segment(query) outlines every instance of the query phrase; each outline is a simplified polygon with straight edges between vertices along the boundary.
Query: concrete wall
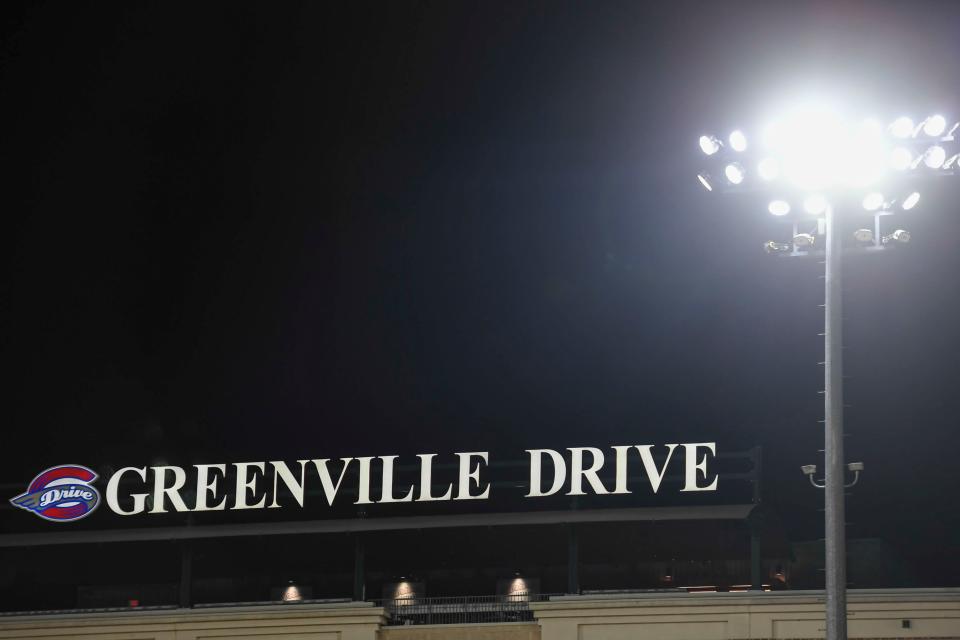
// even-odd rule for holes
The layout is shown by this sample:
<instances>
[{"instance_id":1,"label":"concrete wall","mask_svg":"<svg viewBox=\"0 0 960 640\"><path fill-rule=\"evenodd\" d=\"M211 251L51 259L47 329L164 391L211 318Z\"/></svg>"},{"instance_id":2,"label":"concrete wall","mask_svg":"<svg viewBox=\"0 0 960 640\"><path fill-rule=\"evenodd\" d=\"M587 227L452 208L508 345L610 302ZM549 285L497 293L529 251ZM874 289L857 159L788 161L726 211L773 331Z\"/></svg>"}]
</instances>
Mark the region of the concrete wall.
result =
<instances>
[{"instance_id":1,"label":"concrete wall","mask_svg":"<svg viewBox=\"0 0 960 640\"><path fill-rule=\"evenodd\" d=\"M164 611L151 611L0 618L0 638L7 639L144 640L195 640L235 638L257 640L375 640L383 619L383 609L364 603L346 603L341 605L288 605Z\"/></svg>"},{"instance_id":2,"label":"concrete wall","mask_svg":"<svg viewBox=\"0 0 960 640\"><path fill-rule=\"evenodd\" d=\"M823 592L778 592L774 593L646 594L566 596L531 605L538 622L459 625L428 625L404 627L383 627L384 610L366 603L277 605L232 608L0 617L0 639L155 640L191 640L232 638L256 640L683 640L814 639L824 638L824 601ZM960 639L960 589L864 591L849 592L849 637L863 639L914 638Z\"/></svg>"},{"instance_id":3,"label":"concrete wall","mask_svg":"<svg viewBox=\"0 0 960 640\"><path fill-rule=\"evenodd\" d=\"M543 640L716 640L789 638L794 639L815 639L824 637L824 592L773 592L760 594L736 593L567 596L531 605L541 626ZM960 638L960 589L938 590L870 590L850 591L848 597L848 637L853 638ZM903 620L909 620L910 628L904 628Z\"/></svg>"},{"instance_id":4,"label":"concrete wall","mask_svg":"<svg viewBox=\"0 0 960 640\"><path fill-rule=\"evenodd\" d=\"M541 640L540 627L534 622L527 623L496 623L465 625L428 625L385 627L379 632L378 639L383 640Z\"/></svg>"}]
</instances>

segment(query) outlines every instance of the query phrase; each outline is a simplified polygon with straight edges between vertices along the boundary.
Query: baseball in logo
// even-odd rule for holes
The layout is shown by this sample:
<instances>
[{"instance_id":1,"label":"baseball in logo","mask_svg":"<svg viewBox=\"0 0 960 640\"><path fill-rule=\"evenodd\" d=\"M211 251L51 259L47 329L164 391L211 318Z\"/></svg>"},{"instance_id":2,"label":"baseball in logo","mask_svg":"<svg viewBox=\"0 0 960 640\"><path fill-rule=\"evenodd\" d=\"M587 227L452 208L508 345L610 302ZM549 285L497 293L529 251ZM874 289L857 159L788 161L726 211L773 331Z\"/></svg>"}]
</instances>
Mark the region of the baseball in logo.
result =
<instances>
[{"instance_id":1,"label":"baseball in logo","mask_svg":"<svg viewBox=\"0 0 960 640\"><path fill-rule=\"evenodd\" d=\"M60 465L46 470L36 476L30 484L26 492L10 500L14 505L34 513L40 517L50 521L61 522L75 521L88 515L94 511L100 502L100 494L91 484L97 477L96 473L82 465Z\"/></svg>"}]
</instances>

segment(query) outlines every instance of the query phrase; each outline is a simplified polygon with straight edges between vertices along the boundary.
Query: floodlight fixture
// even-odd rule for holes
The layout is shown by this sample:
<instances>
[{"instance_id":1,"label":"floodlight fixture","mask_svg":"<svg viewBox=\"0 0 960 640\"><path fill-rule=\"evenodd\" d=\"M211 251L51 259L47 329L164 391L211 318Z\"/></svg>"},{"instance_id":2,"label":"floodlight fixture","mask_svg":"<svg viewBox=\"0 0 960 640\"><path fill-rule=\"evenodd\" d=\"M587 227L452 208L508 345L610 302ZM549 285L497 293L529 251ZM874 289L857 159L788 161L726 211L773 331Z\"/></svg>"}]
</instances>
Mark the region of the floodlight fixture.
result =
<instances>
[{"instance_id":1,"label":"floodlight fixture","mask_svg":"<svg viewBox=\"0 0 960 640\"><path fill-rule=\"evenodd\" d=\"M765 252L770 254L779 253L787 253L791 252L791 248L788 244L784 243L780 243L775 241L768 241L764 243L763 248Z\"/></svg>"},{"instance_id":2,"label":"floodlight fixture","mask_svg":"<svg viewBox=\"0 0 960 640\"><path fill-rule=\"evenodd\" d=\"M779 176L780 170L779 164L775 158L764 158L759 163L757 168L758 174L761 178L768 181L776 179Z\"/></svg>"},{"instance_id":3,"label":"floodlight fixture","mask_svg":"<svg viewBox=\"0 0 960 640\"><path fill-rule=\"evenodd\" d=\"M871 192L863 199L863 208L869 211L875 211L884 206L884 198L882 194L878 192Z\"/></svg>"},{"instance_id":4,"label":"floodlight fixture","mask_svg":"<svg viewBox=\"0 0 960 640\"><path fill-rule=\"evenodd\" d=\"M855 230L853 235L856 242L864 244L872 243L874 239L874 234L872 230L865 228L862 228Z\"/></svg>"},{"instance_id":5,"label":"floodlight fixture","mask_svg":"<svg viewBox=\"0 0 960 640\"><path fill-rule=\"evenodd\" d=\"M700 173L697 177L701 184L709 191L713 191L713 188L709 174L704 173Z\"/></svg>"},{"instance_id":6,"label":"floodlight fixture","mask_svg":"<svg viewBox=\"0 0 960 640\"><path fill-rule=\"evenodd\" d=\"M852 472L860 472L864 471L865 466L863 462L852 462L847 464L848 470Z\"/></svg>"},{"instance_id":7,"label":"floodlight fixture","mask_svg":"<svg viewBox=\"0 0 960 640\"><path fill-rule=\"evenodd\" d=\"M734 185L738 185L743 182L745 175L743 167L738 163L729 163L724 170L724 174L729 182Z\"/></svg>"},{"instance_id":8,"label":"floodlight fixture","mask_svg":"<svg viewBox=\"0 0 960 640\"><path fill-rule=\"evenodd\" d=\"M699 139L699 145L704 154L708 156L715 154L720 150L722 143L714 136L701 135Z\"/></svg>"},{"instance_id":9,"label":"floodlight fixture","mask_svg":"<svg viewBox=\"0 0 960 640\"><path fill-rule=\"evenodd\" d=\"M937 169L942 168L946 160L946 150L941 146L935 145L928 148L924 154L923 161L926 166L932 169Z\"/></svg>"},{"instance_id":10,"label":"floodlight fixture","mask_svg":"<svg viewBox=\"0 0 960 640\"><path fill-rule=\"evenodd\" d=\"M793 236L793 241L795 245L799 248L804 248L811 247L815 244L816 238L812 234L806 233L801 233Z\"/></svg>"},{"instance_id":11,"label":"floodlight fixture","mask_svg":"<svg viewBox=\"0 0 960 640\"><path fill-rule=\"evenodd\" d=\"M897 229L892 233L883 237L881 241L885 244L891 244L895 243L902 244L910 243L911 236L910 232L903 229Z\"/></svg>"},{"instance_id":12,"label":"floodlight fixture","mask_svg":"<svg viewBox=\"0 0 960 640\"><path fill-rule=\"evenodd\" d=\"M903 210L910 210L914 208L918 203L920 199L920 195L919 192L911 192L903 201L901 205Z\"/></svg>"},{"instance_id":13,"label":"floodlight fixture","mask_svg":"<svg viewBox=\"0 0 960 640\"><path fill-rule=\"evenodd\" d=\"M914 126L913 121L909 118L904 116L896 119L890 126L890 132L894 137L906 139L913 136L914 131Z\"/></svg>"},{"instance_id":14,"label":"floodlight fixture","mask_svg":"<svg viewBox=\"0 0 960 640\"><path fill-rule=\"evenodd\" d=\"M943 115L936 114L926 119L922 126L922 130L925 135L932 137L941 137L946 130L947 124L946 120Z\"/></svg>"},{"instance_id":15,"label":"floodlight fixture","mask_svg":"<svg viewBox=\"0 0 960 640\"><path fill-rule=\"evenodd\" d=\"M817 465L801 465L801 469L804 475L810 476L816 473L817 469Z\"/></svg>"},{"instance_id":16,"label":"floodlight fixture","mask_svg":"<svg viewBox=\"0 0 960 640\"><path fill-rule=\"evenodd\" d=\"M804 202L804 208L806 212L812 215L817 215L826 211L828 204L825 198L820 195L811 195L806 198Z\"/></svg>"},{"instance_id":17,"label":"floodlight fixture","mask_svg":"<svg viewBox=\"0 0 960 640\"><path fill-rule=\"evenodd\" d=\"M745 151L747 147L747 141L746 137L742 131L738 129L732 132L729 137L729 142L731 147L734 151L741 152Z\"/></svg>"},{"instance_id":18,"label":"floodlight fixture","mask_svg":"<svg viewBox=\"0 0 960 640\"><path fill-rule=\"evenodd\" d=\"M956 166L960 167L960 154L954 154L945 161L942 168L946 170L952 170Z\"/></svg>"},{"instance_id":19,"label":"floodlight fixture","mask_svg":"<svg viewBox=\"0 0 960 640\"><path fill-rule=\"evenodd\" d=\"M789 202L782 200L772 200L768 206L768 211L775 216L783 216L790 213L791 209Z\"/></svg>"},{"instance_id":20,"label":"floodlight fixture","mask_svg":"<svg viewBox=\"0 0 960 640\"><path fill-rule=\"evenodd\" d=\"M913 155L910 150L904 147L895 147L890 154L890 165L896 170L902 171L910 168L913 162Z\"/></svg>"}]
</instances>

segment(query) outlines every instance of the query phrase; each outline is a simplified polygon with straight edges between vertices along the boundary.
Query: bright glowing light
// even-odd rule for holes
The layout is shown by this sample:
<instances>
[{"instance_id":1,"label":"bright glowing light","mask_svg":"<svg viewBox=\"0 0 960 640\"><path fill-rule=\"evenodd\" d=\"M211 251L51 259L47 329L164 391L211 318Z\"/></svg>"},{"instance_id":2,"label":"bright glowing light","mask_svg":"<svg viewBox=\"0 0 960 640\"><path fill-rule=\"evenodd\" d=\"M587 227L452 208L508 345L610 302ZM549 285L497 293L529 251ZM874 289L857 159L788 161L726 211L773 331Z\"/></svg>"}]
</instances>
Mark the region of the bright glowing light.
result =
<instances>
[{"instance_id":1,"label":"bright glowing light","mask_svg":"<svg viewBox=\"0 0 960 640\"><path fill-rule=\"evenodd\" d=\"M874 211L882 207L884 203L884 199L882 194L877 192L872 192L865 197L863 201L863 208L869 211Z\"/></svg>"},{"instance_id":2,"label":"bright glowing light","mask_svg":"<svg viewBox=\"0 0 960 640\"><path fill-rule=\"evenodd\" d=\"M939 145L928 148L923 157L923 161L926 166L933 169L937 169L942 167L946 159L946 150Z\"/></svg>"},{"instance_id":3,"label":"bright glowing light","mask_svg":"<svg viewBox=\"0 0 960 640\"><path fill-rule=\"evenodd\" d=\"M770 253L785 253L791 251L790 246L784 243L780 243L773 241L769 241L764 243L763 247L765 252Z\"/></svg>"},{"instance_id":4,"label":"bright glowing light","mask_svg":"<svg viewBox=\"0 0 960 640\"><path fill-rule=\"evenodd\" d=\"M882 238L883 243L886 244L893 242L907 244L911 238L910 232L902 229L897 229L891 234Z\"/></svg>"},{"instance_id":5,"label":"bright glowing light","mask_svg":"<svg viewBox=\"0 0 960 640\"><path fill-rule=\"evenodd\" d=\"M282 593L282 600L287 602L294 601L301 601L303 597L297 585L291 581Z\"/></svg>"},{"instance_id":6,"label":"bright glowing light","mask_svg":"<svg viewBox=\"0 0 960 640\"><path fill-rule=\"evenodd\" d=\"M777 178L780 172L779 164L775 158L764 158L758 165L758 173L763 180L773 180Z\"/></svg>"},{"instance_id":7,"label":"bright glowing light","mask_svg":"<svg viewBox=\"0 0 960 640\"><path fill-rule=\"evenodd\" d=\"M729 135L729 141L732 149L738 152L741 152L745 150L747 146L747 141L745 136L741 130L735 130Z\"/></svg>"},{"instance_id":8,"label":"bright glowing light","mask_svg":"<svg viewBox=\"0 0 960 640\"><path fill-rule=\"evenodd\" d=\"M899 138L907 138L913 136L914 125L912 120L907 117L899 117L891 124L890 129L892 135Z\"/></svg>"},{"instance_id":9,"label":"bright glowing light","mask_svg":"<svg viewBox=\"0 0 960 640\"><path fill-rule=\"evenodd\" d=\"M713 188L707 175L700 173L697 177L700 182L708 191L712 191Z\"/></svg>"},{"instance_id":10,"label":"bright glowing light","mask_svg":"<svg viewBox=\"0 0 960 640\"><path fill-rule=\"evenodd\" d=\"M907 210L913 209L918 203L920 199L920 194L917 192L913 192L904 199L902 203L902 209Z\"/></svg>"},{"instance_id":11,"label":"bright glowing light","mask_svg":"<svg viewBox=\"0 0 960 640\"><path fill-rule=\"evenodd\" d=\"M827 209L828 204L825 198L819 195L813 195L806 198L804 202L804 208L809 214L816 215L823 213Z\"/></svg>"},{"instance_id":12,"label":"bright glowing light","mask_svg":"<svg viewBox=\"0 0 960 640\"><path fill-rule=\"evenodd\" d=\"M707 155L712 155L719 151L721 144L715 137L703 135L699 139L699 144L702 151Z\"/></svg>"},{"instance_id":13,"label":"bright glowing light","mask_svg":"<svg viewBox=\"0 0 960 640\"><path fill-rule=\"evenodd\" d=\"M768 210L772 215L779 216L783 216L790 213L791 208L788 202L783 200L774 200L769 203Z\"/></svg>"},{"instance_id":14,"label":"bright glowing light","mask_svg":"<svg viewBox=\"0 0 960 640\"><path fill-rule=\"evenodd\" d=\"M937 114L927 119L923 125L923 131L925 135L933 137L938 137L942 135L946 129L947 123L945 118L941 115Z\"/></svg>"},{"instance_id":15,"label":"bright glowing light","mask_svg":"<svg viewBox=\"0 0 960 640\"><path fill-rule=\"evenodd\" d=\"M897 170L905 170L911 166L913 161L913 156L909 149L902 147L897 147L890 153L890 162L892 167Z\"/></svg>"},{"instance_id":16,"label":"bright glowing light","mask_svg":"<svg viewBox=\"0 0 960 640\"><path fill-rule=\"evenodd\" d=\"M857 230L853 233L855 241L862 243L869 243L873 241L873 233L870 229L862 228Z\"/></svg>"},{"instance_id":17,"label":"bright glowing light","mask_svg":"<svg viewBox=\"0 0 960 640\"><path fill-rule=\"evenodd\" d=\"M742 166L738 163L731 163L726 166L724 172L727 179L731 184L738 185L742 183L744 179L744 171Z\"/></svg>"},{"instance_id":18,"label":"bright glowing light","mask_svg":"<svg viewBox=\"0 0 960 640\"><path fill-rule=\"evenodd\" d=\"M812 104L798 109L767 129L765 140L779 159L784 177L793 184L807 191L817 191L841 186L864 187L882 178L885 168L886 149L882 130L871 120L856 124L847 120L837 111L826 105Z\"/></svg>"}]
</instances>

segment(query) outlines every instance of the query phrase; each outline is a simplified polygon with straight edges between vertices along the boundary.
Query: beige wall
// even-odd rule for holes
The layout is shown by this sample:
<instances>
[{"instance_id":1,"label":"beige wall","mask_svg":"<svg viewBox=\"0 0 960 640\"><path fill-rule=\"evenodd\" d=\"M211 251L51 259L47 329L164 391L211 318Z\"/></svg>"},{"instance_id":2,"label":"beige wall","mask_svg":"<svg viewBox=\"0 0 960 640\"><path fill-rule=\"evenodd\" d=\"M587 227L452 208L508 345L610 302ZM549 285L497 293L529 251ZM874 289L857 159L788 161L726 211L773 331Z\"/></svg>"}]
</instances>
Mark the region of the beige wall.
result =
<instances>
[{"instance_id":1,"label":"beige wall","mask_svg":"<svg viewBox=\"0 0 960 640\"><path fill-rule=\"evenodd\" d=\"M613 596L569 596L531 605L541 626L543 640L714 640L792 638L824 638L824 598L822 592L775 592L759 594L738 593L621 595ZM853 638L960 638L960 589L940 590L865 590L848 592L848 637ZM910 628L902 628L902 620L910 620Z\"/></svg>"},{"instance_id":2,"label":"beige wall","mask_svg":"<svg viewBox=\"0 0 960 640\"><path fill-rule=\"evenodd\" d=\"M386 627L381 630L378 637L381 640L541 640L540 627L534 622L527 623L495 623L468 625L429 625Z\"/></svg>"},{"instance_id":3,"label":"beige wall","mask_svg":"<svg viewBox=\"0 0 960 640\"><path fill-rule=\"evenodd\" d=\"M192 640L237 638L255 640L375 640L383 618L383 610L363 603L351 603L340 605L286 605L179 611L149 611L106 614L81 614L11 618L0 618L0 638L35 639L120 640Z\"/></svg>"},{"instance_id":4,"label":"beige wall","mask_svg":"<svg viewBox=\"0 0 960 640\"><path fill-rule=\"evenodd\" d=\"M429 625L405 627L382 627L384 610L365 603L278 605L234 608L0 617L0 639L155 640L192 640L233 638L255 640L678 640L813 639L825 637L823 592L779 592L775 593L653 594L630 594L602 596L566 596L531 605L539 623L505 623L466 625ZM960 589L853 591L849 593L849 638L950 638L960 640ZM910 628L902 628L902 620L910 620Z\"/></svg>"}]
</instances>

